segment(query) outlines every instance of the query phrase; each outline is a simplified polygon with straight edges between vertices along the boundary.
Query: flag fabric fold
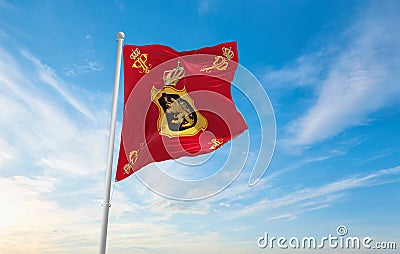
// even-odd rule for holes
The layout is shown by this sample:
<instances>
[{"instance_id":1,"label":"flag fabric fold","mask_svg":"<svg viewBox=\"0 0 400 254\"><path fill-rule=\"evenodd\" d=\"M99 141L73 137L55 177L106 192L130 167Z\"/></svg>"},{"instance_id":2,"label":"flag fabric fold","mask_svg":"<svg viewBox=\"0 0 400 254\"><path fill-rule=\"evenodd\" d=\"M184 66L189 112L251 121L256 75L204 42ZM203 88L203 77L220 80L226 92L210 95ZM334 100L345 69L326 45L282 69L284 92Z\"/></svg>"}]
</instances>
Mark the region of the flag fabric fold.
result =
<instances>
[{"instance_id":1,"label":"flag fabric fold","mask_svg":"<svg viewBox=\"0 0 400 254\"><path fill-rule=\"evenodd\" d=\"M237 42L227 42L215 46L189 51L179 52L169 47L161 45L149 45L145 46L125 45L123 50L124 66L124 111L120 147L116 175L116 181L122 180L150 163L179 158L183 156L196 156L214 151L246 130L247 126L243 118L237 110L232 99L230 88L238 63Z\"/></svg>"}]
</instances>

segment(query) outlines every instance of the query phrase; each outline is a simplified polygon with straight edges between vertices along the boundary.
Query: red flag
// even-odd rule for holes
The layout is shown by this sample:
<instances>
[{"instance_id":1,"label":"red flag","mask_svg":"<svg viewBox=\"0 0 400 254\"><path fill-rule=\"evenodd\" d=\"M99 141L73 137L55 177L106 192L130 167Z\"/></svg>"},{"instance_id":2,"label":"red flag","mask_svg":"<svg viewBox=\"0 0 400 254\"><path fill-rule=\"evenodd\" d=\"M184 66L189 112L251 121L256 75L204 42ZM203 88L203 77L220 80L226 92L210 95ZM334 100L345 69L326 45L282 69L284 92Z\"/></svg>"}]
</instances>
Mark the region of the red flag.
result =
<instances>
[{"instance_id":1,"label":"red flag","mask_svg":"<svg viewBox=\"0 0 400 254\"><path fill-rule=\"evenodd\" d=\"M232 101L230 87L237 67L238 57L236 42L228 42L214 46L190 51L178 52L169 47L161 45L153 45L141 46L125 45L123 53L124 59L124 112L120 148L116 176L116 181L122 180L150 163L172 159L176 159L183 156L195 156L212 152L247 129L247 125Z\"/></svg>"}]
</instances>

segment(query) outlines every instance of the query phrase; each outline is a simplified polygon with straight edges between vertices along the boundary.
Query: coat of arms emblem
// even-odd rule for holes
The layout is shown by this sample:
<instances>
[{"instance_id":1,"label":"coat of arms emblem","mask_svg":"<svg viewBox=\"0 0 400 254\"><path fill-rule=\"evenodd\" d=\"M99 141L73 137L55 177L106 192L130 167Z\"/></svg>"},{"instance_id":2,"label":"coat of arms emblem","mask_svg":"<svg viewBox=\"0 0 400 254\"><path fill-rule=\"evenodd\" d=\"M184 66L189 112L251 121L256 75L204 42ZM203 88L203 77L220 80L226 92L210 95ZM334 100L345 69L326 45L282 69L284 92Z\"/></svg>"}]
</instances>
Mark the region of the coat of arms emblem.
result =
<instances>
[{"instance_id":1,"label":"coat of arms emblem","mask_svg":"<svg viewBox=\"0 0 400 254\"><path fill-rule=\"evenodd\" d=\"M207 127L207 119L199 113L195 107L193 99L188 95L185 87L180 90L175 87L176 83L185 76L184 67L180 66L180 62L178 60L178 65L174 69L165 71L163 77L165 86L161 89L157 89L153 86L151 93L151 99L156 104L159 109L159 115L157 123L158 130L160 134L168 137L191 136L195 135L200 131L204 131Z\"/></svg>"}]
</instances>

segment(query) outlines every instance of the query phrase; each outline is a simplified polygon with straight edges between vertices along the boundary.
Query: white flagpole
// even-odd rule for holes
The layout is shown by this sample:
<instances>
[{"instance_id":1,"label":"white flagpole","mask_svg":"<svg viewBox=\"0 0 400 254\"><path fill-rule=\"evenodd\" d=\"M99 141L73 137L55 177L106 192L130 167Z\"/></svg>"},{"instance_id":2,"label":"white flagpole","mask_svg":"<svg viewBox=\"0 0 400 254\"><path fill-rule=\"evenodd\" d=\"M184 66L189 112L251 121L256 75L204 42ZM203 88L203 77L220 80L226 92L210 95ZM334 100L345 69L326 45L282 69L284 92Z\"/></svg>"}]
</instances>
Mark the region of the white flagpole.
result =
<instances>
[{"instance_id":1,"label":"white flagpole","mask_svg":"<svg viewBox=\"0 0 400 254\"><path fill-rule=\"evenodd\" d=\"M108 154L106 173L106 182L103 207L103 213L101 229L100 242L99 254L106 254L107 234L108 222L110 203L110 193L111 187L112 167L113 163L114 143L115 138L116 118L120 77L121 64L122 52L122 46L125 36L123 32L118 32L117 37L118 44L117 46L116 65L114 83L114 87L112 104L112 108L109 137Z\"/></svg>"}]
</instances>

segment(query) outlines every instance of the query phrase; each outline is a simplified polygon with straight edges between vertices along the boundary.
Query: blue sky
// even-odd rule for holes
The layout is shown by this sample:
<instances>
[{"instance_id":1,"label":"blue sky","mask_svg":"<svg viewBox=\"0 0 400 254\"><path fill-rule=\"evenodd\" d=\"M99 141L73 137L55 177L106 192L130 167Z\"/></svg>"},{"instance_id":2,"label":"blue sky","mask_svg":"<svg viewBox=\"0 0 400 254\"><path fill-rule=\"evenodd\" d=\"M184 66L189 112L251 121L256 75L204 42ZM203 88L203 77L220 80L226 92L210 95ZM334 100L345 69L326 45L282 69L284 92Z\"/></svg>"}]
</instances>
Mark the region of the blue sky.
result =
<instances>
[{"instance_id":1,"label":"blue sky","mask_svg":"<svg viewBox=\"0 0 400 254\"><path fill-rule=\"evenodd\" d=\"M142 45L155 43L168 45L178 50L189 50L233 40L238 42L240 63L256 76L267 93L274 109L277 135L275 152L267 172L255 186L247 186L252 166L245 167L233 184L213 197L195 202L174 201L160 196L144 187L135 176L114 185L109 228L108 253L264 253L271 250L258 248L256 240L266 232L277 237L307 236L320 237L335 233L338 225L346 225L351 236L370 237L377 241L394 241L399 239L400 213L400 75L400 33L398 29L400 6L398 1L110 1L0 1L0 203L0 253L92 253L97 251L100 228L100 222L115 63L116 33L122 31L126 33L125 43ZM249 125L250 142L257 143L257 121L249 110L249 102L234 89L234 99ZM172 162L159 164L170 173L182 177L205 176L204 172L177 166ZM204 167L206 173L212 173L229 150L225 147L213 154L213 160ZM118 138L122 119L122 92L121 88L117 124ZM258 145L250 145L249 160L254 163ZM305 251L287 249L274 252L283 253L296 253ZM153 164L142 171L151 175ZM327 253L339 250L324 249Z\"/></svg>"}]
</instances>

